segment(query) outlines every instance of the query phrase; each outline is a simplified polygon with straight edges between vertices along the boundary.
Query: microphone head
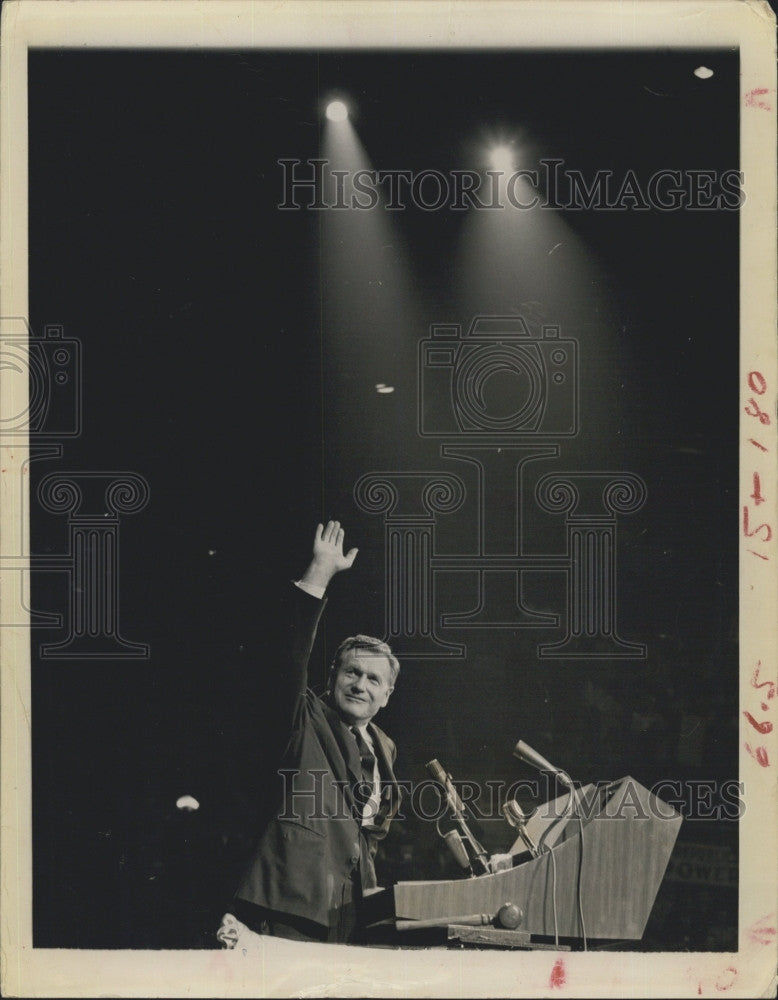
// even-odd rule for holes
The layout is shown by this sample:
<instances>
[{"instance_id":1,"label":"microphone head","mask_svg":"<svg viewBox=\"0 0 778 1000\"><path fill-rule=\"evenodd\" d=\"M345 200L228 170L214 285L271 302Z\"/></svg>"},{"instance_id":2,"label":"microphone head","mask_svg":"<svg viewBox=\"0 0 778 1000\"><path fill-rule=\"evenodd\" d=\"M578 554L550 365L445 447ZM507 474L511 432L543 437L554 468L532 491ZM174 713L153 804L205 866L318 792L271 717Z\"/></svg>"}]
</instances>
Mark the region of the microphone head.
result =
<instances>
[{"instance_id":1,"label":"microphone head","mask_svg":"<svg viewBox=\"0 0 778 1000\"><path fill-rule=\"evenodd\" d=\"M519 759L523 760L530 763L532 762L533 753L531 749L523 740L519 740L516 745L513 751L513 755Z\"/></svg>"},{"instance_id":2,"label":"microphone head","mask_svg":"<svg viewBox=\"0 0 778 1000\"><path fill-rule=\"evenodd\" d=\"M505 801L502 805L501 810L505 819L512 827L520 829L526 822L528 818L515 799Z\"/></svg>"},{"instance_id":3,"label":"microphone head","mask_svg":"<svg viewBox=\"0 0 778 1000\"><path fill-rule=\"evenodd\" d=\"M520 740L516 745L513 752L515 756L539 770L543 772L548 772L558 777L561 773L559 768L553 765L544 757L523 741Z\"/></svg>"},{"instance_id":4,"label":"microphone head","mask_svg":"<svg viewBox=\"0 0 778 1000\"><path fill-rule=\"evenodd\" d=\"M428 771L434 779L444 785L446 784L446 773L437 759L433 759L425 765Z\"/></svg>"}]
</instances>

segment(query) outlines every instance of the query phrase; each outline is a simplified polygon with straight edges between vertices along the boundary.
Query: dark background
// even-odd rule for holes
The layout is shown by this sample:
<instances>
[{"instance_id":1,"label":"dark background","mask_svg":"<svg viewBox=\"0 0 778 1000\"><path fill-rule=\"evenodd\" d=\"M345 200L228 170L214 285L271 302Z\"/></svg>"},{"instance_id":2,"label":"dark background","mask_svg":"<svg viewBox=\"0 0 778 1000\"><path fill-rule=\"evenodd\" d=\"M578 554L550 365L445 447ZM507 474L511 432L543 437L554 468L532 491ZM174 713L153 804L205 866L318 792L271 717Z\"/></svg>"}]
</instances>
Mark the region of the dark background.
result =
<instances>
[{"instance_id":1,"label":"dark background","mask_svg":"<svg viewBox=\"0 0 778 1000\"><path fill-rule=\"evenodd\" d=\"M33 463L33 484L52 470L126 470L146 477L152 494L148 509L121 522L121 630L126 639L150 643L149 661L42 661L37 645L63 636L40 628L33 633L34 942L36 947L208 947L272 798L274 708L252 698L251 672L267 667L273 637L266 604L280 583L303 571L317 521L338 516L361 553L352 571L336 581L313 659L312 681L321 683L332 650L345 633L383 631L383 529L380 519L357 510L351 488L364 471L430 468L463 473L415 433L415 347L433 322L467 322L455 260L463 215L410 209L392 218L415 296L406 313L387 313L366 286L348 289L353 312L341 321L317 212L280 212L280 158L319 156L322 100L336 87L355 100L359 137L376 168L478 169L469 157L484 128L515 128L532 137L532 156L555 155L583 173L738 168L737 52L173 52L147 51L30 52L30 320L36 335L52 322L83 343L84 430L58 461ZM468 645L466 660L408 661L380 723L400 744L399 777L421 781L428 759L437 756L458 780L534 778L510 752L521 737L583 781L631 775L648 787L657 780L737 780L737 518L738 214L734 212L560 212L598 267L601 310L544 300L540 309L580 343L583 434L532 475L571 468L631 470L649 486L646 506L619 523L619 627L623 638L648 644L647 660L539 661L536 644L560 638L559 630L461 630L446 637ZM664 882L641 947L664 950L736 947L737 889L694 874ZM430 823L396 823L381 864L385 881L450 874ZM678 841L737 853L737 824L688 818ZM33 505L32 553L65 551L67 522ZM40 572L32 580L35 609L64 609L64 574ZM442 549L468 544L472 511L466 507L441 530ZM185 792L198 798L200 810L183 814L174 804ZM513 842L508 830L494 828L495 850ZM564 285L564 254L546 263ZM710 81L692 76L700 63L716 70ZM553 521L554 550L563 551L563 528ZM390 396L374 392L379 380L396 387Z\"/></svg>"}]
</instances>

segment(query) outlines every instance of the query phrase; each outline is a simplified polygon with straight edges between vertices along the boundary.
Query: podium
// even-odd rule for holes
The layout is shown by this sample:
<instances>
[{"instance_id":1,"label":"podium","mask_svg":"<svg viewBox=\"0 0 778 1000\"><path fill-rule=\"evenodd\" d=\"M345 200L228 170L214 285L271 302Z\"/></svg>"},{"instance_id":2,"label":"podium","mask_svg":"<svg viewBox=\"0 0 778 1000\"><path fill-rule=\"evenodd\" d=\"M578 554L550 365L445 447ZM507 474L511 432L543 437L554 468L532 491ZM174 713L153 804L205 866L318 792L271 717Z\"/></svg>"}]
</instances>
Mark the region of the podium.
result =
<instances>
[{"instance_id":1,"label":"podium","mask_svg":"<svg viewBox=\"0 0 778 1000\"><path fill-rule=\"evenodd\" d=\"M682 815L629 776L603 785L586 785L578 791L576 807L581 816L571 815L569 793L543 804L529 819L525 830L542 852L534 858L519 839L511 849L513 867L491 874L454 880L399 882L393 888L395 920L422 921L456 924L459 914L495 915L507 903L515 904L521 911L519 930L533 936L579 938L637 940L642 938L682 822ZM580 922L579 903L585 926Z\"/></svg>"}]
</instances>

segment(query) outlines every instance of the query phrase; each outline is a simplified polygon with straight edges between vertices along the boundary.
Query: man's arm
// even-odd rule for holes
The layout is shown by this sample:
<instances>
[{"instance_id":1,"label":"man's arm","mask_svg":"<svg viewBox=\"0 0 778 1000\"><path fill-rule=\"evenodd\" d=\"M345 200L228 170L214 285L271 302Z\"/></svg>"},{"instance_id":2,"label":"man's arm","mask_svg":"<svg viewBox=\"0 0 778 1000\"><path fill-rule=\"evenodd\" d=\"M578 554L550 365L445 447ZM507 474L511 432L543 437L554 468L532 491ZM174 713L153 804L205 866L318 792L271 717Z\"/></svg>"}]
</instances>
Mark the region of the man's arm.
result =
<instances>
[{"instance_id":1,"label":"man's arm","mask_svg":"<svg viewBox=\"0 0 778 1000\"><path fill-rule=\"evenodd\" d=\"M311 562L294 587L290 587L284 602L285 608L282 618L286 635L283 641L285 649L283 670L277 694L282 717L290 718L286 712L290 710L295 729L300 721L298 713L304 703L300 700L308 687L307 679L308 664L324 602L327 587L335 574L351 567L358 553L355 547L344 555L343 550L344 531L338 521L329 521L326 526L318 525L315 534ZM289 705L288 710L283 709L280 698Z\"/></svg>"}]
</instances>

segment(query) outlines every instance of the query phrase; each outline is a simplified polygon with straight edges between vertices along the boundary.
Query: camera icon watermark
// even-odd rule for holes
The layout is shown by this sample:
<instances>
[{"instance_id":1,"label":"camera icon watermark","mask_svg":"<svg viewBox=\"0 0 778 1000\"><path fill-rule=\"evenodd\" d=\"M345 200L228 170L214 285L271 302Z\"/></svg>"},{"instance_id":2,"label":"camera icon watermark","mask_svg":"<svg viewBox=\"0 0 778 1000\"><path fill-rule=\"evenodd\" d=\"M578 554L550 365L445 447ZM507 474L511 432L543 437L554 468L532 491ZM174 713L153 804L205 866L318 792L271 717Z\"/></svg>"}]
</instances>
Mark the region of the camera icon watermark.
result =
<instances>
[{"instance_id":1,"label":"camera icon watermark","mask_svg":"<svg viewBox=\"0 0 778 1000\"><path fill-rule=\"evenodd\" d=\"M34 336L27 319L20 317L0 317L0 370L3 382L3 391L0 395L0 439L32 438L42 440L79 437L82 429L82 352L80 340L63 336L63 328L58 325L46 325L42 338Z\"/></svg>"},{"instance_id":2,"label":"camera icon watermark","mask_svg":"<svg viewBox=\"0 0 778 1000\"><path fill-rule=\"evenodd\" d=\"M459 324L436 324L431 327L431 336L419 343L418 429L422 437L447 438L471 434L479 437L519 439L524 436L561 438L575 436L579 428L579 344L573 339L560 337L560 326L548 325L533 333L521 316L480 316L475 318L465 334Z\"/></svg>"},{"instance_id":3,"label":"camera icon watermark","mask_svg":"<svg viewBox=\"0 0 778 1000\"><path fill-rule=\"evenodd\" d=\"M616 469L575 469L545 476L537 464L558 460L563 443L573 445L580 429L580 369L578 340L561 334L560 325L529 325L523 316L478 315L468 325L435 323L418 346L418 434L436 445L440 460L475 474L475 482L436 468L368 472L354 486L354 501L364 512L384 515L386 566L386 639L404 658L464 657L468 649L448 629L565 629L557 639L536 644L538 659L645 659L646 644L624 640L619 636L617 562L619 517L640 511L648 490L641 476ZM460 511L470 517L474 536L464 551L438 551L436 539L437 518ZM446 611L437 605L436 578L458 576L473 598L470 608ZM564 607L532 606L531 587L540 574L564 578ZM564 534L558 547L534 546L524 521L533 517L539 524L564 514ZM439 494L458 498L455 503L431 503Z\"/></svg>"},{"instance_id":4,"label":"camera icon watermark","mask_svg":"<svg viewBox=\"0 0 778 1000\"><path fill-rule=\"evenodd\" d=\"M47 324L42 337L35 336L26 317L0 317L0 449L4 458L0 470L9 510L0 543L0 594L2 601L0 628L25 628L68 629L63 639L38 645L41 658L97 659L150 658L148 643L127 641L122 635L119 620L120 519L145 509L151 491L145 477L132 472L76 469L47 474L33 490L41 464L62 459L65 440L79 438L83 432L82 407L82 343L74 337L65 337L62 326ZM31 579L44 573L65 575L69 585L59 608L31 607ZM54 552L48 544L40 548L34 526L47 514L67 517L67 549Z\"/></svg>"}]
</instances>

